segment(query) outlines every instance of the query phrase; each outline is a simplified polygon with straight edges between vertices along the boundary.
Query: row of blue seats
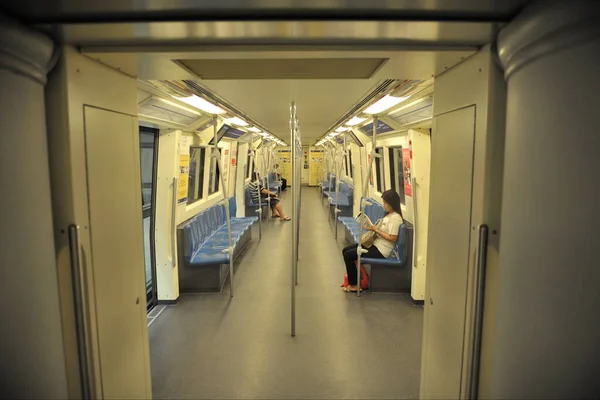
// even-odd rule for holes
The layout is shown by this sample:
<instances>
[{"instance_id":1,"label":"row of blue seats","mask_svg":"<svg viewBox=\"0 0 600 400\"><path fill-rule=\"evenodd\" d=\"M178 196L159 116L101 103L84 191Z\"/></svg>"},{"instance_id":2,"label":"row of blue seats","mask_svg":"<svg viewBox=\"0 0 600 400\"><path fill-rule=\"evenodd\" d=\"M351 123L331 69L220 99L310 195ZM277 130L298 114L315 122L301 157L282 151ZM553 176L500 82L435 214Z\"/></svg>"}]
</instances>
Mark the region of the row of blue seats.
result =
<instances>
[{"instance_id":1,"label":"row of blue seats","mask_svg":"<svg viewBox=\"0 0 600 400\"><path fill-rule=\"evenodd\" d=\"M366 257L361 259L364 264L376 265L401 266L406 263L408 256L408 236L407 232L408 228L406 222L400 226L398 234L398 239L390 257L386 259L370 258ZM340 216L338 219L346 229L346 239L353 243L358 243L360 239L360 226L354 217ZM365 213L374 224L386 214L383 206L373 199L369 199L365 208ZM364 200L361 197L361 202ZM363 230L363 233L367 231Z\"/></svg>"},{"instance_id":2,"label":"row of blue seats","mask_svg":"<svg viewBox=\"0 0 600 400\"><path fill-rule=\"evenodd\" d=\"M354 191L354 187L347 182L341 181L339 187L339 194L335 192L336 188L335 186L330 190L324 191L324 194L328 199L330 205L341 207L349 207L353 205ZM350 210L350 216L352 213Z\"/></svg>"},{"instance_id":3,"label":"row of blue seats","mask_svg":"<svg viewBox=\"0 0 600 400\"><path fill-rule=\"evenodd\" d=\"M228 231L224 204L216 204L203 211L181 226L183 232L182 241L183 258L190 266L197 266L229 263L230 255L226 250L229 248ZM258 219L257 217L237 217L237 208L235 196L227 199L231 219L232 243L234 251L242 237Z\"/></svg>"},{"instance_id":4,"label":"row of blue seats","mask_svg":"<svg viewBox=\"0 0 600 400\"><path fill-rule=\"evenodd\" d=\"M279 180L276 173L272 172L268 174L268 186L269 190L276 193L280 193L282 185L282 181ZM266 183L267 183L265 180L264 184L265 188L267 186Z\"/></svg>"},{"instance_id":5,"label":"row of blue seats","mask_svg":"<svg viewBox=\"0 0 600 400\"><path fill-rule=\"evenodd\" d=\"M319 183L319 184L321 191L322 194L326 191L335 190L336 179L335 175L330 172L327 172L326 177L327 178Z\"/></svg>"}]
</instances>

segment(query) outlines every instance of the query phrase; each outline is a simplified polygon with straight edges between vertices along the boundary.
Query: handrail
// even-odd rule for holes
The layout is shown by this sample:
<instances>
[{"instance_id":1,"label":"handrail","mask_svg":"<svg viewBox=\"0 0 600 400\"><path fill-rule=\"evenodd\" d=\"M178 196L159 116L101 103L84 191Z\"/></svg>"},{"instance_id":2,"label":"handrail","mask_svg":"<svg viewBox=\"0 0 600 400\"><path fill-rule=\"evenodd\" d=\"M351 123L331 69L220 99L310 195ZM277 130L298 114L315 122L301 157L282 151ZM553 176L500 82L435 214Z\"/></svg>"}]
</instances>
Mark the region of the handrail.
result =
<instances>
[{"instance_id":1,"label":"handrail","mask_svg":"<svg viewBox=\"0 0 600 400\"><path fill-rule=\"evenodd\" d=\"M84 306L85 302L82 278L83 277L81 251L81 245L79 237L79 226L72 224L68 227L68 236L72 286L75 315L75 324L77 340L78 357L80 372L80 379L82 398L86 400L92 398L92 385L93 379L89 369L89 359L87 341L87 332L85 320L85 313Z\"/></svg>"},{"instance_id":2,"label":"handrail","mask_svg":"<svg viewBox=\"0 0 600 400\"><path fill-rule=\"evenodd\" d=\"M469 389L469 398L473 399L477 399L478 395L479 376L482 338L484 300L487 263L488 233L488 226L483 224L478 227L479 236L478 239L477 257L476 280L475 294L473 300L473 345L471 355L471 361Z\"/></svg>"},{"instance_id":3,"label":"handrail","mask_svg":"<svg viewBox=\"0 0 600 400\"><path fill-rule=\"evenodd\" d=\"M228 189L225 183L224 174L225 172L222 163L220 149L218 148L217 131L217 116L214 116L213 131L214 140L213 149L211 157L215 158L220 172L220 180L224 198L223 202L225 210L228 234L228 248L224 252L229 253L229 269L230 291L230 297L234 297L234 278L233 276L234 272L233 263L234 253L232 237L231 220L230 212L229 208Z\"/></svg>"},{"instance_id":4,"label":"handrail","mask_svg":"<svg viewBox=\"0 0 600 400\"><path fill-rule=\"evenodd\" d=\"M258 215L259 219L259 240L262 240L262 210L261 199L260 186L259 184L258 188L258 208L256 211ZM249 151L251 151L251 163L249 167L256 165L256 150L253 143L254 143L253 138L254 134L250 132L250 140ZM254 173L254 170L250 171L251 179ZM256 183L260 184L260 182L257 178ZM251 195L252 196L252 192Z\"/></svg>"},{"instance_id":5,"label":"handrail","mask_svg":"<svg viewBox=\"0 0 600 400\"><path fill-rule=\"evenodd\" d=\"M372 172L372 165L376 157L381 157L375 152L376 144L377 129L378 121L378 117L374 115L373 120L373 132L372 141L371 158L370 158L366 176L364 180L363 193L363 199L365 199L361 203L361 213L363 216L365 212L366 200L368 199L369 187L369 183ZM360 267L362 256L362 254L367 253L367 250L363 249L360 242L362 238L363 234L363 225L364 224L360 223L359 232L359 241L357 251L358 258L357 259L357 292L357 297L360 297L361 288L360 287Z\"/></svg>"},{"instance_id":6,"label":"handrail","mask_svg":"<svg viewBox=\"0 0 600 400\"><path fill-rule=\"evenodd\" d=\"M172 197L171 224L170 237L171 235L171 257L172 267L176 267L176 244L174 238L176 234L176 219L177 197L177 177L174 177L172 184L173 188Z\"/></svg>"},{"instance_id":7,"label":"handrail","mask_svg":"<svg viewBox=\"0 0 600 400\"><path fill-rule=\"evenodd\" d=\"M293 101L290 106L290 123L291 145L292 183L291 181L292 197L292 243L291 266L291 335L293 338L296 334L296 272L298 256L297 255L297 229L296 231L297 217L297 189L298 191L296 154L297 150L296 141L297 136L296 123L296 105Z\"/></svg>"}]
</instances>

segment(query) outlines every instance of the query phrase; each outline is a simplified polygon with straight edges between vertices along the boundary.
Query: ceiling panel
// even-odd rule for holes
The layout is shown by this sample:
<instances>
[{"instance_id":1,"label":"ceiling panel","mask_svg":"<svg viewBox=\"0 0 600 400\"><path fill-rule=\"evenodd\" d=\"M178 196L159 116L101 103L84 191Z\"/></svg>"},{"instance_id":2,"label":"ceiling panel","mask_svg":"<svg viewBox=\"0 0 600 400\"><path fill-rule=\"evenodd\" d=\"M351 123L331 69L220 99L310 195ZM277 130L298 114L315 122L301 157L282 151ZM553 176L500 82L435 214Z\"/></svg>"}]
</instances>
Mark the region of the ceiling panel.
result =
<instances>
[{"instance_id":1,"label":"ceiling panel","mask_svg":"<svg viewBox=\"0 0 600 400\"><path fill-rule=\"evenodd\" d=\"M278 58L276 59L192 59L178 60L176 61L202 79L216 80L233 79L360 79L368 79L389 59L381 58L302 58L286 59Z\"/></svg>"},{"instance_id":2,"label":"ceiling panel","mask_svg":"<svg viewBox=\"0 0 600 400\"><path fill-rule=\"evenodd\" d=\"M270 51L197 52L149 53L90 53L89 56L140 79L157 80L194 80L281 138L289 141L289 105L291 101L296 101L304 138L308 141L319 138L340 117L380 82L386 79L411 79L426 80L457 64L474 53L474 51ZM179 66L171 59L218 60L222 62L232 61L232 66L243 68L245 60L278 60L351 59L389 59L370 79L277 79L277 72L269 79L242 79L202 80Z\"/></svg>"},{"instance_id":3,"label":"ceiling panel","mask_svg":"<svg viewBox=\"0 0 600 400\"><path fill-rule=\"evenodd\" d=\"M320 137L331 124L342 115L356 102L376 85L377 81L369 80L269 80L265 81L243 80L229 80L225 81L202 81L203 86L223 97L268 128L272 133L284 138L289 138L289 107L291 102L295 101L297 105L297 112L302 131L303 137L314 139Z\"/></svg>"}]
</instances>

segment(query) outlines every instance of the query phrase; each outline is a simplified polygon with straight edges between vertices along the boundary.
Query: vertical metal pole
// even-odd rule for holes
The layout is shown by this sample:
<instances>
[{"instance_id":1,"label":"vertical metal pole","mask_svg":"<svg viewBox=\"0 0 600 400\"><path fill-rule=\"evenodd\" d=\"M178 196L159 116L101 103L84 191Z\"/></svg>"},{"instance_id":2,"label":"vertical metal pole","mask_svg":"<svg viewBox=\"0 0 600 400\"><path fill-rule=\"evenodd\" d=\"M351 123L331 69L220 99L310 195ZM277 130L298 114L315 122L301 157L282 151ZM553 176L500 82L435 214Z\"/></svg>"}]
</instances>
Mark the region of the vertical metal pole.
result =
<instances>
[{"instance_id":1,"label":"vertical metal pole","mask_svg":"<svg viewBox=\"0 0 600 400\"><path fill-rule=\"evenodd\" d=\"M295 284L298 285L298 271L299 249L299 237L301 214L301 198L302 188L301 181L303 156L301 132L298 122L297 116L296 115L295 124L297 139L297 156L296 165L298 190L297 193L297 201L296 206L297 210L296 227L296 253L295 276Z\"/></svg>"},{"instance_id":2,"label":"vertical metal pole","mask_svg":"<svg viewBox=\"0 0 600 400\"><path fill-rule=\"evenodd\" d=\"M295 337L296 331L295 308L296 294L295 292L296 288L295 281L297 256L296 254L297 250L296 213L297 191L296 172L297 168L296 163L296 132L295 128L296 122L296 106L294 102L292 102L290 108L290 126L292 158L292 174L293 180L292 185L292 247L291 270L291 336Z\"/></svg>"},{"instance_id":3,"label":"vertical metal pole","mask_svg":"<svg viewBox=\"0 0 600 400\"><path fill-rule=\"evenodd\" d=\"M250 133L250 145L251 157L250 166L254 170L250 171L251 179L255 171L254 171L256 164L256 150L254 147L254 142L253 138L254 134ZM258 206L257 213L259 217L259 240L263 239L262 238L262 207L260 197L260 190L259 189L258 198ZM257 185L259 183L258 178L256 181Z\"/></svg>"},{"instance_id":4,"label":"vertical metal pole","mask_svg":"<svg viewBox=\"0 0 600 400\"><path fill-rule=\"evenodd\" d=\"M220 149L218 148L217 131L217 118L215 115L213 122L214 143L213 148L212 157L215 158L220 172L220 179L224 198L223 202L225 211L228 233L228 248L225 252L229 253L229 269L230 291L230 297L234 297L234 280L233 273L234 275L233 261L234 255L232 239L231 220L229 205L228 192L224 178L224 171L221 159Z\"/></svg>"},{"instance_id":5,"label":"vertical metal pole","mask_svg":"<svg viewBox=\"0 0 600 400\"><path fill-rule=\"evenodd\" d=\"M378 117L374 115L373 120L373 132L372 141L371 158L368 166L367 171L366 179L364 179L363 193L363 200L361 204L361 215L364 215L366 202L368 198L369 188L369 183L372 172L372 165L376 156L375 148L376 144L377 127L378 123ZM356 264L357 270L357 297L360 297L360 267L362 255L368 251L362 248L359 241L358 252L357 265ZM359 240L362 238L363 232L363 225L361 222L359 230Z\"/></svg>"},{"instance_id":6,"label":"vertical metal pole","mask_svg":"<svg viewBox=\"0 0 600 400\"><path fill-rule=\"evenodd\" d=\"M469 387L469 394L468 398L473 399L478 399L478 392L480 365L483 319L483 314L485 291L485 285L487 261L488 235L488 226L483 224L478 227L479 233L477 255L476 285L475 292L473 310L474 308L473 327L473 345L471 359L471 367Z\"/></svg>"},{"instance_id":7,"label":"vertical metal pole","mask_svg":"<svg viewBox=\"0 0 600 400\"><path fill-rule=\"evenodd\" d=\"M93 375L90 370L87 340L87 334L85 314L85 304L83 276L83 271L81 253L81 245L79 237L79 226L73 224L68 227L69 252L71 271L73 296L75 316L75 323L78 353L78 357L80 372L81 398L86 400L92 398L92 389Z\"/></svg>"}]
</instances>

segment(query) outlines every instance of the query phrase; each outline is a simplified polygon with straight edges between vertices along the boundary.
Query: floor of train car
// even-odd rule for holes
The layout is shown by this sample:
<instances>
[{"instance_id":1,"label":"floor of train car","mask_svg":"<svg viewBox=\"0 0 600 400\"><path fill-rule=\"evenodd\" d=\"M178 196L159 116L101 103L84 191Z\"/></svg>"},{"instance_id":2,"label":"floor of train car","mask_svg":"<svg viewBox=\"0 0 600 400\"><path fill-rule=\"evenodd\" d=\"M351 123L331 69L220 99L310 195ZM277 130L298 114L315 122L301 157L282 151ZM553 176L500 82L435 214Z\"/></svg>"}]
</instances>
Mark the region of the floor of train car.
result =
<instances>
[{"instance_id":1,"label":"floor of train car","mask_svg":"<svg viewBox=\"0 0 600 400\"><path fill-rule=\"evenodd\" d=\"M228 286L219 294L182 295L179 304L167 307L162 314L149 328L153 394L154 398L201 399L381 399L418 398L423 308L413 306L407 296L364 293L361 298L342 292L340 287L345 271L340 252L344 244L341 238L337 243L316 189L304 188L302 192L302 207L300 233L299 284L297 288L297 324L296 337L290 337L291 222L270 221L263 226L263 240L258 242L258 226L253 227L253 241L235 264L239 266L234 277L235 297L230 300ZM290 213L291 193L287 192L281 197L284 210Z\"/></svg>"}]
</instances>

